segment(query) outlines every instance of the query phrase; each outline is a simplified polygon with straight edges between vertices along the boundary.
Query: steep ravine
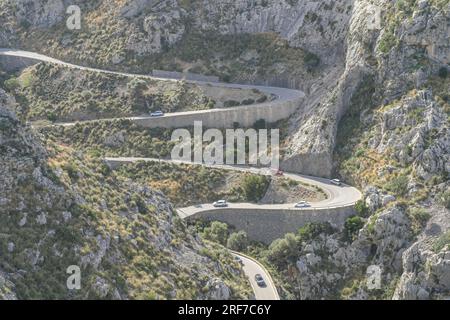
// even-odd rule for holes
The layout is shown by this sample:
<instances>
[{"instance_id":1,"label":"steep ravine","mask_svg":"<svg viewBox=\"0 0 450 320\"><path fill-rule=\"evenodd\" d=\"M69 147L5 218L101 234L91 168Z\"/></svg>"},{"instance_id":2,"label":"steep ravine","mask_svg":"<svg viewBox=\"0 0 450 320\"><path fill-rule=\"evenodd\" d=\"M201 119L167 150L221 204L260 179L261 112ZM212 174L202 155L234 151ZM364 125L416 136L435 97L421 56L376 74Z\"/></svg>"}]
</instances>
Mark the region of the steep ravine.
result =
<instances>
[{"instance_id":1,"label":"steep ravine","mask_svg":"<svg viewBox=\"0 0 450 320\"><path fill-rule=\"evenodd\" d=\"M184 224L176 215L172 206L162 194L142 185L120 180L99 160L94 160L64 147L52 145L43 146L30 128L21 124L7 106L15 102L0 90L0 156L2 165L0 171L0 299L34 299L38 298L61 299L95 298L122 299L214 299L247 298L252 294L246 279L228 252L222 247L212 243L205 243L189 232ZM69 290L66 286L67 268L73 264L81 268L81 290Z\"/></svg>"},{"instance_id":2,"label":"steep ravine","mask_svg":"<svg viewBox=\"0 0 450 320\"><path fill-rule=\"evenodd\" d=\"M321 233L307 240L297 236L298 243L290 237L267 249L274 251L286 244L293 244L290 260L272 261L283 283L292 285L282 293L285 298L315 299L330 298L357 299L447 299L450 291L449 222L449 142L448 138L450 45L448 34L449 0L420 0L390 1L386 0L298 1L278 0L198 1L104 0L86 4L79 1L85 16L83 29L73 33L65 32L64 23L66 1L4 0L0 2L0 22L5 27L0 32L0 45L32 50L82 64L118 69L163 67L168 69L189 68L203 72L222 72L229 79L255 79L272 82L267 72L288 80L307 92L307 100L290 120L285 158L281 165L285 170L320 176L337 176L365 191L365 201L359 216L348 223L349 234ZM246 47L245 41L229 40L268 32L275 33L277 41L273 55L263 55L260 48ZM382 268L381 288L369 291L364 277L370 264ZM370 4L382 8L380 28L369 29ZM223 41L211 55L198 56L206 38ZM226 59L239 62L238 68L232 69ZM9 276L4 288L10 288L14 281ZM235 55L228 56L220 49L229 48ZM286 40L290 48L278 43L279 38ZM294 61L285 58L282 53L297 57ZM3 236L5 246L15 250ZM249 74L249 70L262 70L256 74Z\"/></svg>"}]
</instances>

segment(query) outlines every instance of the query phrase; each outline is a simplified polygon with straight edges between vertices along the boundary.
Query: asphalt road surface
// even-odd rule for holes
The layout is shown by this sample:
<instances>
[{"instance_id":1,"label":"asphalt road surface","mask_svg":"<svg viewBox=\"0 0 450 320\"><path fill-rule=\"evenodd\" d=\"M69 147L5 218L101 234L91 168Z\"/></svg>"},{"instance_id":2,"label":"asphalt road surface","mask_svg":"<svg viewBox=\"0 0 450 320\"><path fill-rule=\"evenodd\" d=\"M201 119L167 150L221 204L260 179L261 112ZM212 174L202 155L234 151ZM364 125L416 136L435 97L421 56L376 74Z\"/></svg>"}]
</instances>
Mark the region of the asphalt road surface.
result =
<instances>
[{"instance_id":1,"label":"asphalt road surface","mask_svg":"<svg viewBox=\"0 0 450 320\"><path fill-rule=\"evenodd\" d=\"M237 256L242 261L243 269L244 273L248 278L254 292L256 300L280 300L277 290L270 275L262 265L261 265L255 260L236 252L232 252L232 255ZM259 273L263 278L266 284L265 288L260 286L256 283L255 276Z\"/></svg>"},{"instance_id":2,"label":"asphalt road surface","mask_svg":"<svg viewBox=\"0 0 450 320\"><path fill-rule=\"evenodd\" d=\"M306 184L317 186L325 192L327 196L325 200L309 203L310 206L305 208L295 208L295 203L277 204L232 203L227 204L229 208L258 209L284 210L288 209L301 211L313 208L319 210L329 208L350 206L354 204L363 197L361 193L357 188L344 184L338 186L334 184L328 179L309 176L292 173L284 173L284 177ZM207 167L238 171L264 175L272 175L277 171L266 168L258 168L245 166L241 166L208 164L198 164L186 161L145 158L121 157L118 158L105 158L106 161L112 164L131 163L142 161L153 162L161 162L178 164L201 165ZM217 209L212 204L208 203L177 209L179 215L183 218L193 215L203 211Z\"/></svg>"},{"instance_id":3,"label":"asphalt road surface","mask_svg":"<svg viewBox=\"0 0 450 320\"><path fill-rule=\"evenodd\" d=\"M352 205L362 197L361 193L355 188L347 185L337 186L333 184L327 179L313 177L290 173L285 173L285 176L297 181L317 186L327 193L327 200L311 203L311 208L317 209L333 207L340 207ZM262 265L255 260L235 252L231 254L239 256L243 264L243 270L248 277L254 291L256 299L261 300L278 300L279 298L276 288L269 274ZM125 76L140 77L163 81L179 81L179 79L160 78L147 75L141 75L100 69L77 65L65 62L37 53L6 48L0 48L0 55L33 59L33 60L51 63L76 69ZM294 100L301 97L304 97L304 93L298 90L283 88L249 85L222 83L210 83L202 81L198 81L186 80L186 82L202 85L209 85L221 87L248 89L256 89L279 102ZM280 209L305 210L294 208L294 204L267 205L262 205L247 203L232 203L228 205L232 208ZM260 174L269 175L274 173L270 169L223 165L214 165L198 164L200 165L231 170L236 170ZM201 205L178 209L178 213L183 217L189 216L205 210L216 209L210 204L203 204ZM106 158L111 163L130 163L140 161L162 161L176 163L184 163L179 161L164 160L145 158ZM200 111L189 111L168 114L165 116L172 117L181 117L186 115L195 113ZM262 287L258 286L255 280L255 274L260 274L266 283L267 287ZM145 116L139 117L120 118L123 119L148 119L152 117ZM255 107L269 103L276 107L273 101L252 105ZM212 109L205 112L218 112L224 109ZM62 123L57 125L71 126L76 123ZM109 119L99 119L94 121L111 120Z\"/></svg>"}]
</instances>

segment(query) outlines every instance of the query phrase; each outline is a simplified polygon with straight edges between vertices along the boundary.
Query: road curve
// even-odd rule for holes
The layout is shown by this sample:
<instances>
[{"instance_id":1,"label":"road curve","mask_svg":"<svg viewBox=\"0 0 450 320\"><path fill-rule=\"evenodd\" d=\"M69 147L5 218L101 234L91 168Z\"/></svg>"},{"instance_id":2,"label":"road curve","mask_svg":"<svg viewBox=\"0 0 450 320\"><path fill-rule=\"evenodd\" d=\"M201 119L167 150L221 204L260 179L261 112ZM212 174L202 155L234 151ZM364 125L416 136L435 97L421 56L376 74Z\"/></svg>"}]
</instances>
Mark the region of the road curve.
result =
<instances>
[{"instance_id":1,"label":"road curve","mask_svg":"<svg viewBox=\"0 0 450 320\"><path fill-rule=\"evenodd\" d=\"M310 203L310 207L304 208L294 208L294 203L280 204L265 204L243 203L230 203L228 208L245 209L260 209L283 210L289 209L297 211L315 209L319 210L336 207L344 207L353 205L362 198L361 192L357 189L351 186L347 185L338 186L331 183L329 179L313 177L309 176L292 173L284 173L284 176L301 183L315 186L323 190L328 195L325 200ZM115 158L108 157L104 160L112 166L129 163L133 163L141 161L146 162L159 162L179 164L201 165L206 167L245 172L264 175L271 175L275 172L269 168L260 168L245 166L223 165L196 163L185 161L148 158L122 157ZM217 209L211 204L202 204L193 206L177 209L178 213L183 219L201 212Z\"/></svg>"},{"instance_id":2,"label":"road curve","mask_svg":"<svg viewBox=\"0 0 450 320\"><path fill-rule=\"evenodd\" d=\"M248 278L254 292L256 300L280 300L278 292L272 278L269 273L264 266L254 259L248 256L241 253L232 251L230 250L231 254L239 258L242 263L243 270L245 274ZM266 284L266 287L261 287L256 283L255 276L259 273L263 278Z\"/></svg>"},{"instance_id":3,"label":"road curve","mask_svg":"<svg viewBox=\"0 0 450 320\"><path fill-rule=\"evenodd\" d=\"M326 200L312 204L312 208L318 208L341 207L353 204L361 198L361 193L355 188L345 185L341 187L332 185L327 179L306 176L295 174L286 174L286 176L298 181L318 186L328 193L328 198ZM180 81L175 79L164 78L107 70L76 65L37 53L27 51L8 48L0 48L0 56L6 56L24 58L60 65L76 69L124 76L139 77L162 81ZM251 89L256 89L269 95L276 97L277 102L289 101L305 96L302 91L284 88L224 83L211 83L202 81L186 80L186 82L204 85L209 85L232 88ZM266 169L261 169L245 167L225 166L214 166L228 169L255 172L261 174L269 174ZM197 113L199 111L188 111L168 114L167 117L181 117ZM188 214L191 212L196 212L212 208L199 208L186 208L182 210ZM121 158L125 162L133 162L141 160L155 161L155 159ZM135 120L147 119L151 117L128 117L130 118L119 118ZM291 208L291 204L279 205L281 209ZM207 112L217 112L225 109L212 109ZM271 102L266 102L259 104L252 105L255 107L266 104ZM76 123L63 123L67 126L73 125ZM236 204L242 206L252 204ZM270 205L271 209L278 205ZM257 207L264 208L264 205ZM102 120L92 120L96 122Z\"/></svg>"},{"instance_id":4,"label":"road curve","mask_svg":"<svg viewBox=\"0 0 450 320\"><path fill-rule=\"evenodd\" d=\"M273 100L261 103L250 105L255 108L270 105L275 107L278 104L288 101L294 101L306 97L302 91L291 89L275 87L238 84L215 82L210 82L191 80L185 80L185 82L204 86L208 85L218 87L238 89L256 89L268 96L273 98ZM116 75L130 77L137 77L160 81L176 82L181 80L176 79L156 77L143 74L137 74L122 72L101 69L77 65L69 63L44 55L32 52L7 48L0 48L0 56L23 58L59 65L75 69ZM177 112L165 114L165 118L171 118L182 117L202 113L223 112L230 109L242 108L247 106L238 106L231 108L224 108L195 111ZM134 120L156 120L159 118L153 118L149 116L142 116L138 117L124 117L119 119ZM114 120L110 118L108 119L101 119L81 121L79 122L92 122ZM67 123L56 123L53 125L72 126L77 122L71 122Z\"/></svg>"},{"instance_id":5,"label":"road curve","mask_svg":"<svg viewBox=\"0 0 450 320\"><path fill-rule=\"evenodd\" d=\"M311 207L319 210L324 208L337 207L341 207L352 205L362 197L361 193L355 188L345 185L340 187L332 184L327 179L311 177L302 175L287 173L286 176L297 181L317 186L322 189L327 193L327 199L319 202L312 203ZM244 272L248 276L257 300L278 300L279 298L276 288L269 274L265 268L255 260L239 253L231 253L239 256L243 263ZM7 48L0 48L0 56L6 56L24 58L60 65L76 69L132 77L139 77L162 81L169 81L173 82L180 81L177 79L161 78L152 76L113 71L81 66L69 63L40 54L26 51ZM302 91L283 88L223 83L212 83L201 81L186 80L186 82L201 85L209 85L228 88L255 89L260 91L274 98L277 102L294 101L305 96ZM231 204L231 208L259 208L302 210L293 208L293 204L269 205L261 205L246 203ZM244 167L221 165L204 165L207 166L232 170L236 170L266 175L271 174L270 169ZM210 204L203 205L178 209L178 213L184 218L202 211L214 209ZM176 161L152 159L146 158L105 158L107 162L115 164L126 163L130 163L140 161L162 161L176 163ZM262 275L267 285L266 289L259 287L256 283L254 277L258 273ZM181 117L195 113L197 111L183 112L168 114L169 117ZM270 103L272 107L276 107L275 101L271 101L253 105L251 107L266 106ZM129 120L138 120L149 119L152 117L130 117ZM211 109L206 112L219 112L225 109ZM58 125L70 126L76 123L64 123ZM92 121L112 120L110 119L99 119Z\"/></svg>"},{"instance_id":6,"label":"road curve","mask_svg":"<svg viewBox=\"0 0 450 320\"><path fill-rule=\"evenodd\" d=\"M285 177L304 183L316 186L322 189L327 195L327 199L318 202L312 203L310 208L301 209L294 208L294 204L266 205L261 205L249 203L230 203L228 207L235 208L240 208L279 209L303 210L313 208L319 210L323 208L347 206L352 205L362 197L361 193L355 188L347 185L337 186L333 184L327 179L313 177L291 173L284 173ZM276 287L268 271L258 261L240 253L231 251L232 255L239 257L242 262L243 270L249 280L257 300L280 300ZM105 161L114 168L122 164L141 162L158 162L180 164L199 165L212 168L217 168L266 175L272 175L274 171L269 168L259 168L244 166L221 165L198 163L194 163L186 161L159 159L151 158L121 157L115 158L106 156ZM200 205L177 209L179 216L183 219L201 212L217 209L211 204L202 204ZM256 274L260 274L266 283L266 287L260 287L256 282L255 278Z\"/></svg>"}]
</instances>

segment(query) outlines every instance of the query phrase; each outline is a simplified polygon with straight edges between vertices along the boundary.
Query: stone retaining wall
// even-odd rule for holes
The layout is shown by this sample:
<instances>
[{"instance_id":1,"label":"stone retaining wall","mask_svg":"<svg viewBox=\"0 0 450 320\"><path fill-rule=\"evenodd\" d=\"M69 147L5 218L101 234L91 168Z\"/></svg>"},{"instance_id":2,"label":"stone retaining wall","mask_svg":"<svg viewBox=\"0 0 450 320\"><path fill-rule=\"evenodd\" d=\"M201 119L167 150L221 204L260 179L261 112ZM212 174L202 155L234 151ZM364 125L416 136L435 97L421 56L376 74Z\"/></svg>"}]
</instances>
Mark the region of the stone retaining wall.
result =
<instances>
[{"instance_id":1,"label":"stone retaining wall","mask_svg":"<svg viewBox=\"0 0 450 320\"><path fill-rule=\"evenodd\" d=\"M254 208L250 209L218 208L211 210L207 210L185 218L189 220L202 219L209 221L220 221L233 226L238 230L245 230L250 240L260 241L269 244L274 240L282 237L287 233L291 232L296 233L298 229L310 222L328 222L333 226L339 229L342 229L347 218L355 214L354 205L344 207L323 209L312 209L300 210L288 209L284 210L258 209Z\"/></svg>"},{"instance_id":2,"label":"stone retaining wall","mask_svg":"<svg viewBox=\"0 0 450 320\"><path fill-rule=\"evenodd\" d=\"M4 56L0 55L0 68L8 72L16 72L23 69L35 64L39 63L40 61L35 60L27 58L16 57L10 56Z\"/></svg>"},{"instance_id":3,"label":"stone retaining wall","mask_svg":"<svg viewBox=\"0 0 450 320\"><path fill-rule=\"evenodd\" d=\"M193 126L195 121L202 121L205 128L232 129L237 123L241 127L252 127L256 121L263 119L268 123L272 123L280 120L289 118L297 109L301 105L301 99L295 101L278 101L268 102L263 104L220 109L189 112L182 115L168 115L158 118L135 119L131 120L138 125L149 128L179 128Z\"/></svg>"},{"instance_id":4,"label":"stone retaining wall","mask_svg":"<svg viewBox=\"0 0 450 320\"><path fill-rule=\"evenodd\" d=\"M220 81L219 77L215 76L206 76L204 75L187 72L185 73L169 71L157 70L153 70L152 75L155 77L163 78L176 79L182 80L182 79L195 81L212 82L216 83Z\"/></svg>"}]
</instances>

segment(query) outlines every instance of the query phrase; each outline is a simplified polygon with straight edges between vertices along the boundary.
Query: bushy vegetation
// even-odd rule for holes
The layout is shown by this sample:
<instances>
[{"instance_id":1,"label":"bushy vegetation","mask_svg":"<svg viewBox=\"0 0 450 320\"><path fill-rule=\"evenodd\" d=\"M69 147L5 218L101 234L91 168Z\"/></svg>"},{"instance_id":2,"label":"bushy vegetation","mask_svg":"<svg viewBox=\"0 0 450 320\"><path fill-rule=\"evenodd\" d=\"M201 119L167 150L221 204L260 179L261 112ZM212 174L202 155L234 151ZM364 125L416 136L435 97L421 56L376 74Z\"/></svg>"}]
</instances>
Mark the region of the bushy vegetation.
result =
<instances>
[{"instance_id":1,"label":"bushy vegetation","mask_svg":"<svg viewBox=\"0 0 450 320\"><path fill-rule=\"evenodd\" d=\"M415 234L418 234L426 225L428 221L431 217L430 213L426 210L422 208L411 208L408 210L408 214L411 220L412 225L412 229Z\"/></svg>"},{"instance_id":2,"label":"bushy vegetation","mask_svg":"<svg viewBox=\"0 0 450 320\"><path fill-rule=\"evenodd\" d=\"M445 208L450 209L450 191L448 190L440 194L438 200Z\"/></svg>"},{"instance_id":3,"label":"bushy vegetation","mask_svg":"<svg viewBox=\"0 0 450 320\"><path fill-rule=\"evenodd\" d=\"M354 239L357 235L359 231L364 225L365 221L361 217L357 216L352 216L354 217L350 217L345 221L344 228L345 238L350 241L354 240Z\"/></svg>"},{"instance_id":4,"label":"bushy vegetation","mask_svg":"<svg viewBox=\"0 0 450 320\"><path fill-rule=\"evenodd\" d=\"M277 272L281 271L285 271L286 266L294 263L300 254L301 244L315 239L321 235L329 235L336 231L329 223L308 223L304 226L298 229L297 233L288 233L282 238L276 239L268 246L261 243L257 243L248 239L247 234L243 231L233 231L233 228L221 222L207 222L199 219L196 223L196 229L204 238L221 243L227 243L228 248L257 257L260 262L263 262L273 270L273 266Z\"/></svg>"},{"instance_id":5,"label":"bushy vegetation","mask_svg":"<svg viewBox=\"0 0 450 320\"><path fill-rule=\"evenodd\" d=\"M142 162L134 164L124 165L117 169L117 174L121 177L135 181L139 181L150 186L154 189L161 190L171 201L177 207L185 207L190 205L208 203L221 199L226 199L231 202L248 201L258 201L258 198L253 198L256 193L250 193L251 199L243 191L243 181L252 180L258 181L260 176L241 172L208 168L197 165L181 165L162 162ZM258 194L262 197L265 194Z\"/></svg>"},{"instance_id":6,"label":"bushy vegetation","mask_svg":"<svg viewBox=\"0 0 450 320\"><path fill-rule=\"evenodd\" d=\"M231 233L227 241L227 247L231 249L232 250L240 252L245 250L249 244L249 240L245 231L239 231L237 232Z\"/></svg>"},{"instance_id":7,"label":"bushy vegetation","mask_svg":"<svg viewBox=\"0 0 450 320\"><path fill-rule=\"evenodd\" d=\"M331 234L334 230L329 223L307 223L304 227L300 228L296 234L292 233L288 233L283 238L274 240L265 253L269 262L276 266L279 270L283 270L287 265L295 263L300 253L301 243L313 240L321 234Z\"/></svg>"},{"instance_id":8,"label":"bushy vegetation","mask_svg":"<svg viewBox=\"0 0 450 320\"><path fill-rule=\"evenodd\" d=\"M229 236L228 228L227 224L216 221L213 221L210 226L206 227L203 231L203 237L206 239L225 245L227 244L228 234Z\"/></svg>"},{"instance_id":9,"label":"bushy vegetation","mask_svg":"<svg viewBox=\"0 0 450 320\"><path fill-rule=\"evenodd\" d=\"M332 234L334 231L333 227L328 223L309 223L304 226L298 230L298 234L302 242L303 241L309 241L313 240L321 234Z\"/></svg>"},{"instance_id":10,"label":"bushy vegetation","mask_svg":"<svg viewBox=\"0 0 450 320\"><path fill-rule=\"evenodd\" d=\"M8 205L7 212L0 214L0 253L2 257L0 267L3 272L12 273L23 270L22 276L14 278L14 291L20 299L111 299L119 297L134 299L196 299L209 291L207 284L218 266L225 271L217 274L231 289L232 297L247 298L251 290L245 278L225 267L233 266L235 262L222 246L211 244L201 244L201 250L191 253L203 255L202 264L185 264L172 250L193 247L193 236L179 218L173 218L165 199L157 193L136 183L124 180L113 171L105 170L103 161L77 155L65 147L49 144L49 159L40 167L46 182L45 186L33 179L33 169L21 172L25 180L12 187L11 193L1 195L14 202L22 199L26 214L22 215L15 204ZM82 274L82 286L80 291L68 291L66 285L67 275L66 270L69 265L80 265ZM98 286L99 280L108 286L105 294ZM12 242L15 246L13 251L8 250ZM160 226L167 224L171 227L165 229ZM207 275L199 269L209 270ZM164 249L159 245L164 242Z\"/></svg>"},{"instance_id":11,"label":"bushy vegetation","mask_svg":"<svg viewBox=\"0 0 450 320\"><path fill-rule=\"evenodd\" d=\"M270 182L270 180L268 177L260 175L254 175L250 176L246 176L243 181L241 186L244 194L247 199L253 202L257 202L263 197L266 192Z\"/></svg>"},{"instance_id":12,"label":"bushy vegetation","mask_svg":"<svg viewBox=\"0 0 450 320\"><path fill-rule=\"evenodd\" d=\"M49 139L58 143L70 146L78 150L84 151L95 157L144 157L165 159L170 157L175 143L171 141L173 129L153 128L146 128L136 125L130 120L111 120L107 121L78 123L73 126L45 126L40 128L40 132L44 135L45 139ZM191 138L194 134L193 127L185 128L190 132ZM276 127L278 124L264 124L269 128ZM235 144L235 150L228 151L232 154L237 154ZM222 130L223 137L226 136L225 130ZM282 130L281 135L286 134L286 130ZM224 152L224 161L225 163L227 154ZM206 147L206 141L203 146ZM246 158L248 161L248 154Z\"/></svg>"},{"instance_id":13,"label":"bushy vegetation","mask_svg":"<svg viewBox=\"0 0 450 320\"><path fill-rule=\"evenodd\" d=\"M359 200L355 205L355 209L357 213L360 217L367 217L367 216L369 212L367 205L366 205L364 200Z\"/></svg>"},{"instance_id":14,"label":"bushy vegetation","mask_svg":"<svg viewBox=\"0 0 450 320\"><path fill-rule=\"evenodd\" d=\"M171 112L183 110L200 110L214 108L215 102L204 95L202 91L196 86L182 82L168 82L152 80L146 78L128 77L111 74L98 73L84 70L68 69L64 67L41 63L36 66L26 70L17 77L13 77L5 82L6 87L22 103L18 111L22 118L31 120L68 121L85 120L103 118L112 118L148 114L157 110L165 112Z\"/></svg>"},{"instance_id":15,"label":"bushy vegetation","mask_svg":"<svg viewBox=\"0 0 450 320\"><path fill-rule=\"evenodd\" d=\"M175 144L171 142L171 137L172 131L167 129L152 129L139 127L128 120L115 120L90 123L79 123L74 126L44 127L40 129L45 138L66 145L68 145L78 150L82 150L96 157L108 156L113 157L131 156L138 157L163 158L169 157Z\"/></svg>"},{"instance_id":16,"label":"bushy vegetation","mask_svg":"<svg viewBox=\"0 0 450 320\"><path fill-rule=\"evenodd\" d=\"M267 254L269 261L270 261L280 268L282 268L290 263L294 263L298 256L300 252L300 238L293 233L289 233L284 236L284 238L278 239L272 242L268 249L268 254Z\"/></svg>"},{"instance_id":17,"label":"bushy vegetation","mask_svg":"<svg viewBox=\"0 0 450 320\"><path fill-rule=\"evenodd\" d=\"M219 76L223 81L230 82L245 79L250 79L256 75L261 78L270 77L276 71L275 64L284 64L291 74L303 75L307 70L312 71L319 65L320 61L317 57L298 48L290 47L288 43L275 34L243 34L223 35L211 30L207 32L193 32L186 34L180 42L174 48L167 48L163 53L144 58L136 56L125 62L127 69L138 65L148 70L161 69L182 71L186 64L191 65L190 71L202 74ZM242 58L247 54L252 53L253 58ZM216 57L220 56L220 60Z\"/></svg>"},{"instance_id":18,"label":"bushy vegetation","mask_svg":"<svg viewBox=\"0 0 450 320\"><path fill-rule=\"evenodd\" d=\"M408 184L409 180L408 176L402 174L391 179L386 186L387 190L392 192L396 195L402 197L400 196L405 196L408 190Z\"/></svg>"},{"instance_id":19,"label":"bushy vegetation","mask_svg":"<svg viewBox=\"0 0 450 320\"><path fill-rule=\"evenodd\" d=\"M443 234L437 239L435 241L433 244L433 251L437 253L438 252L447 247L450 247L450 231L447 231L447 232Z\"/></svg>"}]
</instances>

